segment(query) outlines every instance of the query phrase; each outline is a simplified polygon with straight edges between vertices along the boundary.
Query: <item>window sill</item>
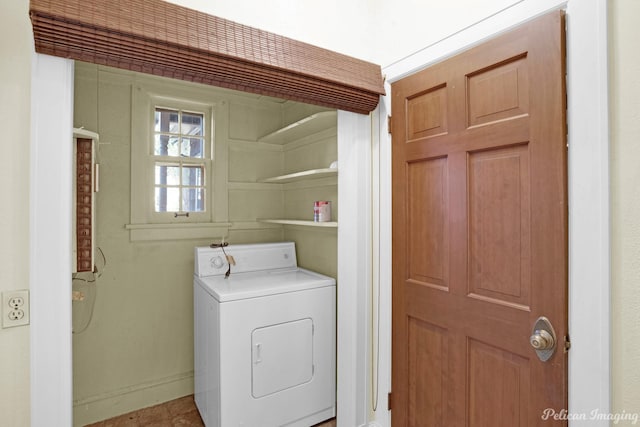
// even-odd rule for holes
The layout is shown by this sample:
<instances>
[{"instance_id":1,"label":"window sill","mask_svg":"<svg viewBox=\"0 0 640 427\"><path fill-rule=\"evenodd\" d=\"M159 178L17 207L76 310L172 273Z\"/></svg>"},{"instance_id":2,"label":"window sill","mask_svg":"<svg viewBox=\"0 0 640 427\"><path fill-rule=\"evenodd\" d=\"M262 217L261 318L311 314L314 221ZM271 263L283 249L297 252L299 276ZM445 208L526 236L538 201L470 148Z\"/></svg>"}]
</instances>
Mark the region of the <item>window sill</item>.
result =
<instances>
[{"instance_id":1,"label":"window sill","mask_svg":"<svg viewBox=\"0 0 640 427\"><path fill-rule=\"evenodd\" d=\"M227 235L229 227L233 224L226 222L218 222L216 223L193 223L171 224L126 224L125 227L130 233L130 241L134 242L139 241L183 240L190 239L196 239L219 238Z\"/></svg>"}]
</instances>

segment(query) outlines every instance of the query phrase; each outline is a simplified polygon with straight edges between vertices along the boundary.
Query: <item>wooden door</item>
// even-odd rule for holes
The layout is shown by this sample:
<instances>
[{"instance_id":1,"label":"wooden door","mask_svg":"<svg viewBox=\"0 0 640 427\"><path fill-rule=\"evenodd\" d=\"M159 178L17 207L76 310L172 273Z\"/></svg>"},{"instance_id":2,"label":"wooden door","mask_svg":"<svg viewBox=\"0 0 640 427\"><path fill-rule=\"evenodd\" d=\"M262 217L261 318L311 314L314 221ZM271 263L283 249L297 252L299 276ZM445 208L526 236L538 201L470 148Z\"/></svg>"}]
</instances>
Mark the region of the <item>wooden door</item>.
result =
<instances>
[{"instance_id":1,"label":"wooden door","mask_svg":"<svg viewBox=\"0 0 640 427\"><path fill-rule=\"evenodd\" d=\"M566 421L541 420L544 409L551 408L558 412L567 405L567 357L564 345L567 334L567 206L565 116L564 15L556 11L392 84L393 227L392 426L436 427L441 426L502 427L563 425ZM550 319L558 336L557 350L550 360L542 363L529 343L532 328L539 315Z\"/></svg>"}]
</instances>

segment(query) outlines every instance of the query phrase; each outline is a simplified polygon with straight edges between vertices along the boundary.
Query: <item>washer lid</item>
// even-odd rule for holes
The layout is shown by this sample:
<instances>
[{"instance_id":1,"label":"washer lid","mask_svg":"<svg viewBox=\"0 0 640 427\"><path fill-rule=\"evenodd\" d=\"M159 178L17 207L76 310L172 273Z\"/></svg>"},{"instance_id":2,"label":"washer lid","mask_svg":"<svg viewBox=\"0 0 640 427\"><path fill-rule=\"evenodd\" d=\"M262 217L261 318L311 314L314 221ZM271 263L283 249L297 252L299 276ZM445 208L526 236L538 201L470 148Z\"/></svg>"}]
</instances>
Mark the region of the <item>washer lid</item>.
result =
<instances>
[{"instance_id":1,"label":"washer lid","mask_svg":"<svg viewBox=\"0 0 640 427\"><path fill-rule=\"evenodd\" d=\"M272 270L232 274L226 279L222 276L195 277L196 282L218 301L224 302L252 298L311 289L330 286L335 286L335 279L324 275L300 268L281 270Z\"/></svg>"}]
</instances>

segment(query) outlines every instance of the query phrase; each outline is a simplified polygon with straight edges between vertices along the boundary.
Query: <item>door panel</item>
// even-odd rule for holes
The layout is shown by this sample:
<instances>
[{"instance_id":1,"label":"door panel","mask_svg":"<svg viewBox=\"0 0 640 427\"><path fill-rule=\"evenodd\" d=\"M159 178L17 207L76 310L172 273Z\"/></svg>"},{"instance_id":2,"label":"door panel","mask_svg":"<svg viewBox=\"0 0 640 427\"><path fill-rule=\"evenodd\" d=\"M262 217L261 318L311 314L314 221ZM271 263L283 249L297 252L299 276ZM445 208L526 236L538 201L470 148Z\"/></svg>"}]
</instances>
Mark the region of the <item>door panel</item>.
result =
<instances>
[{"instance_id":1,"label":"door panel","mask_svg":"<svg viewBox=\"0 0 640 427\"><path fill-rule=\"evenodd\" d=\"M446 330L437 326L427 323L415 318L409 318L409 368L411 372L421 373L409 378L409 397L408 408L411 420L421 420L409 425L419 427L424 425L433 426L446 426L444 417L446 413L446 401L448 378L448 339Z\"/></svg>"},{"instance_id":2,"label":"door panel","mask_svg":"<svg viewBox=\"0 0 640 427\"><path fill-rule=\"evenodd\" d=\"M564 17L556 11L392 84L393 196L393 292L392 383L394 406L392 413L393 426L540 426L542 411L547 408L566 409L567 358L562 341L550 361L541 362L528 342L532 327L539 315L550 318L560 339L567 335L567 226L564 58ZM563 425L563 421L545 421L544 425Z\"/></svg>"},{"instance_id":3,"label":"door panel","mask_svg":"<svg viewBox=\"0 0 640 427\"><path fill-rule=\"evenodd\" d=\"M468 353L467 358L469 362L468 383L468 390L469 400L468 412L469 427L508 427L528 425L527 420L529 397L529 360L520 356L478 341L470 339L468 343Z\"/></svg>"},{"instance_id":4,"label":"door panel","mask_svg":"<svg viewBox=\"0 0 640 427\"><path fill-rule=\"evenodd\" d=\"M408 212L408 222L412 233L409 237L409 279L427 286L448 288L448 233L447 208L448 204L446 179L447 175L447 158L435 158L408 164L409 207ZM428 253L428 257L423 256Z\"/></svg>"},{"instance_id":5,"label":"door panel","mask_svg":"<svg viewBox=\"0 0 640 427\"><path fill-rule=\"evenodd\" d=\"M252 380L252 397L257 399L307 383L313 379L313 321L308 318L289 322L257 328L251 332L252 366L251 376Z\"/></svg>"},{"instance_id":6,"label":"door panel","mask_svg":"<svg viewBox=\"0 0 640 427\"><path fill-rule=\"evenodd\" d=\"M483 297L496 303L505 302L519 304L526 310L529 306L530 268L530 226L529 222L530 206L530 192L528 143L504 148L469 153L467 174L469 183L468 200L469 242L468 246L469 296L476 297Z\"/></svg>"},{"instance_id":7,"label":"door panel","mask_svg":"<svg viewBox=\"0 0 640 427\"><path fill-rule=\"evenodd\" d=\"M444 84L429 89L419 94L417 94L407 99L407 110L408 142L422 138L428 138L441 135L446 134L447 130L447 96L446 85Z\"/></svg>"},{"instance_id":8,"label":"door panel","mask_svg":"<svg viewBox=\"0 0 640 427\"><path fill-rule=\"evenodd\" d=\"M525 115L528 113L528 64L526 56L517 56L485 69L467 74L468 127L476 126Z\"/></svg>"}]
</instances>

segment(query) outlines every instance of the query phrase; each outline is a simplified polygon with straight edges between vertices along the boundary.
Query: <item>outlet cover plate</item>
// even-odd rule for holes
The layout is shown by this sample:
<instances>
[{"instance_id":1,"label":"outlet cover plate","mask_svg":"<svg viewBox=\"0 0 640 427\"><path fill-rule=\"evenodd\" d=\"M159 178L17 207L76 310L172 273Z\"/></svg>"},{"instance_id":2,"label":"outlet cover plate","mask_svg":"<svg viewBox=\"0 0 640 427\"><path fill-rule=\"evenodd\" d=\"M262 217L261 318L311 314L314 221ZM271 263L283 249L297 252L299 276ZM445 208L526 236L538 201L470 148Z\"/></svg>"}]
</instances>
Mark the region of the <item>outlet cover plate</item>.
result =
<instances>
[{"instance_id":1,"label":"outlet cover plate","mask_svg":"<svg viewBox=\"0 0 640 427\"><path fill-rule=\"evenodd\" d=\"M17 290L15 291L8 291L2 292L2 306L0 310L2 317L2 328L8 328L18 326L28 325L30 321L29 292L28 290Z\"/></svg>"}]
</instances>

